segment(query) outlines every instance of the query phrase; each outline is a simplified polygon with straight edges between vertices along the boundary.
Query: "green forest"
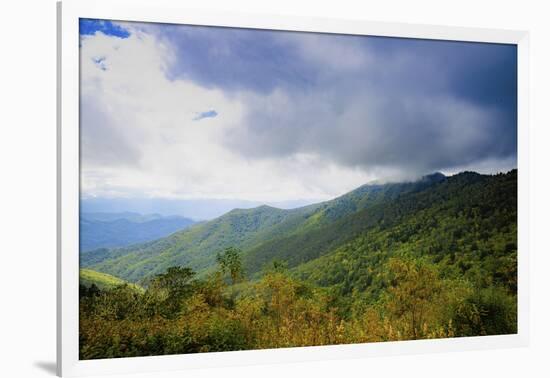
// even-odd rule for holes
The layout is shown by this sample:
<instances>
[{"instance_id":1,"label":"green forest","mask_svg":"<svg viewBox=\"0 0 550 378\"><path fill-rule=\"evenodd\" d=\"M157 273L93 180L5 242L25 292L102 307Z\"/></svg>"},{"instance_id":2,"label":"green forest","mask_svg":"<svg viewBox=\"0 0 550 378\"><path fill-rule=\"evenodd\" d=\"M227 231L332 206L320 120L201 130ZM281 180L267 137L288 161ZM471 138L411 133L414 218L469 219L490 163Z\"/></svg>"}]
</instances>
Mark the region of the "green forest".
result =
<instances>
[{"instance_id":1,"label":"green forest","mask_svg":"<svg viewBox=\"0 0 550 378\"><path fill-rule=\"evenodd\" d=\"M506 334L517 333L517 169L504 174L488 175L466 172L447 177L441 174L428 175L416 182L366 185L333 200L290 210L263 206L249 210L236 209L211 221L199 223L162 239L122 248L100 249L81 253L80 320L80 359L91 359L387 341Z\"/></svg>"}]
</instances>

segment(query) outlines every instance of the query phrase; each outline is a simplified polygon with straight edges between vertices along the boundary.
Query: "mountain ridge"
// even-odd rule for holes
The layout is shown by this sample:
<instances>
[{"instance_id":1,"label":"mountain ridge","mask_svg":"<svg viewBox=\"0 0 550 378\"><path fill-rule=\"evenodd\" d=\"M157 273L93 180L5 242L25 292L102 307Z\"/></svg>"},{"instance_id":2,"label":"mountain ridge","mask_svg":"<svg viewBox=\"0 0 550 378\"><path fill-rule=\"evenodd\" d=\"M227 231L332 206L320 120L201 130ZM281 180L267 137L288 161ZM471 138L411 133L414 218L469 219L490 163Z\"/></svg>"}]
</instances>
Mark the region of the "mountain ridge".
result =
<instances>
[{"instance_id":1,"label":"mountain ridge","mask_svg":"<svg viewBox=\"0 0 550 378\"><path fill-rule=\"evenodd\" d=\"M225 248L232 246L243 250L243 261L248 274L254 274L275 258L286 260L292 267L317 258L354 238L366 228L373 227L384 218L384 214L393 211L391 203L405 196L413 196L428 189L451 181L454 189L470 185L479 180L488 179L494 176L466 172L447 177L439 173L428 175L414 182L383 184L366 184L331 200L290 210L280 209L265 205L250 209L234 209L216 219L196 225L167 237L141 245L98 252L95 261L92 254L82 260L83 266L108 273L135 282L164 271L172 265L189 266L201 273L206 273L214 267L216 254Z\"/></svg>"},{"instance_id":2,"label":"mountain ridge","mask_svg":"<svg viewBox=\"0 0 550 378\"><path fill-rule=\"evenodd\" d=\"M130 247L99 251L95 254L88 253L81 257L81 264L124 278L137 281L148 275L148 271L160 273L171 265L189 265L198 270L205 270L214 263L216 253L225 247L236 246L242 249L252 249L260 244L291 235L301 229L317 229L319 221L329 223L346 215L386 197L393 197L402 191L410 190L434 183L429 180L419 180L418 182L391 184L366 184L331 200L292 209L281 209L266 205L262 205L251 209L234 209L219 217L207 222L202 223L153 242ZM103 262L114 259L118 262ZM132 266L123 270L122 266ZM367 194L373 197L366 199ZM356 204L359 198L362 202Z\"/></svg>"}]
</instances>

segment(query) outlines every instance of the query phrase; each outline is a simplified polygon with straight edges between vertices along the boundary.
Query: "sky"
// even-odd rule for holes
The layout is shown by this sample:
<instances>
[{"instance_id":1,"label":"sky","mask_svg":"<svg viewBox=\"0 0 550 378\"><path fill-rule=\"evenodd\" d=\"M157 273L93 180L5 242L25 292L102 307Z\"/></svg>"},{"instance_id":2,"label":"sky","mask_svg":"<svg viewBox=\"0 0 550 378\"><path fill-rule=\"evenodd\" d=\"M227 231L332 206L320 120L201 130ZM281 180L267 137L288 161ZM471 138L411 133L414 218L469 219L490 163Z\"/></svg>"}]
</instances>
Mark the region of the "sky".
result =
<instances>
[{"instance_id":1,"label":"sky","mask_svg":"<svg viewBox=\"0 0 550 378\"><path fill-rule=\"evenodd\" d=\"M513 45L375 37L176 25L117 22L82 19L80 23L81 87L80 103L81 159L81 190L83 198L147 198L177 200L218 199L265 203L312 202L333 198L368 182L410 180L437 171L450 174L466 170L492 174L517 167L517 50Z\"/></svg>"}]
</instances>

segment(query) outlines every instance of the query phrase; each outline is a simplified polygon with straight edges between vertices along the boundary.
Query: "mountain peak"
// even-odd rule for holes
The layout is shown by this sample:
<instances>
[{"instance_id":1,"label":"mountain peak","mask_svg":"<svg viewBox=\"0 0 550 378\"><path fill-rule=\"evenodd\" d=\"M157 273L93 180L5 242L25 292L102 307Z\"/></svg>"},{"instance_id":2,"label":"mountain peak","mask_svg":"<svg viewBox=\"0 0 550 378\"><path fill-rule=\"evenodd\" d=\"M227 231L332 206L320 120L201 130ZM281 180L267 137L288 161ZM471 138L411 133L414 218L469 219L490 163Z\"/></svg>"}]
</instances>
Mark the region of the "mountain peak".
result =
<instances>
[{"instance_id":1,"label":"mountain peak","mask_svg":"<svg viewBox=\"0 0 550 378\"><path fill-rule=\"evenodd\" d=\"M439 172L435 172L424 176L423 175L420 181L437 182L438 182L442 181L446 179L446 177L443 173Z\"/></svg>"},{"instance_id":2,"label":"mountain peak","mask_svg":"<svg viewBox=\"0 0 550 378\"><path fill-rule=\"evenodd\" d=\"M225 214L244 214L261 212L266 211L282 211L282 209L267 205L264 205L266 204L251 208L235 208Z\"/></svg>"},{"instance_id":3,"label":"mountain peak","mask_svg":"<svg viewBox=\"0 0 550 378\"><path fill-rule=\"evenodd\" d=\"M268 205L264 204L259 206L255 209L260 209L264 210L265 208L265 210L272 209L279 210L278 208Z\"/></svg>"}]
</instances>

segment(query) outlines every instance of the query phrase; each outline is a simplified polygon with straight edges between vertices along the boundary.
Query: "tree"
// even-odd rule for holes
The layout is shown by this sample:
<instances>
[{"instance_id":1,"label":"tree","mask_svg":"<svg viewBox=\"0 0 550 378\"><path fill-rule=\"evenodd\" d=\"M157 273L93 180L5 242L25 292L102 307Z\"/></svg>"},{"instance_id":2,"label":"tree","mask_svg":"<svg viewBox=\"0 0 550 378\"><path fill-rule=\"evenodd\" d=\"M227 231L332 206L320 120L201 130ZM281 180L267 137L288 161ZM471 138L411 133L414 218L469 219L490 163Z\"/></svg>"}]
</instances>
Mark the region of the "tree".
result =
<instances>
[{"instance_id":1,"label":"tree","mask_svg":"<svg viewBox=\"0 0 550 378\"><path fill-rule=\"evenodd\" d=\"M263 267L263 272L265 276L265 274L274 273L284 273L288 271L288 263L284 260L277 258L274 259Z\"/></svg>"},{"instance_id":2,"label":"tree","mask_svg":"<svg viewBox=\"0 0 550 378\"><path fill-rule=\"evenodd\" d=\"M397 326L402 324L401 331L403 337L415 339L423 337L426 337L427 327L434 315L434 310L437 311L438 302L442 291L442 283L438 277L437 273L433 266L417 260L401 258L391 258L388 264L390 275L390 285L386 304L386 308L390 316Z\"/></svg>"},{"instance_id":3,"label":"tree","mask_svg":"<svg viewBox=\"0 0 550 378\"><path fill-rule=\"evenodd\" d=\"M169 267L165 273L157 275L153 280L152 285L157 288L166 289L171 297L177 297L184 296L192 291L192 280L195 276L195 272L191 268L175 266L176 267Z\"/></svg>"},{"instance_id":4,"label":"tree","mask_svg":"<svg viewBox=\"0 0 550 378\"><path fill-rule=\"evenodd\" d=\"M164 273L154 277L147 293L149 294L153 304L160 301L155 305L159 307L154 311L159 311L169 317L174 317L182 308L184 300L193 294L195 287L194 277L195 273L191 268L174 266L170 268Z\"/></svg>"},{"instance_id":5,"label":"tree","mask_svg":"<svg viewBox=\"0 0 550 378\"><path fill-rule=\"evenodd\" d=\"M83 285L79 285L79 296L80 298L89 297L96 297L100 295L101 291L96 285L95 283L92 283L90 287L88 288L87 286Z\"/></svg>"},{"instance_id":6,"label":"tree","mask_svg":"<svg viewBox=\"0 0 550 378\"><path fill-rule=\"evenodd\" d=\"M223 275L229 273L232 283L234 284L243 280L244 278L244 271L242 266L241 257L240 258L241 251L234 247L227 247L222 253L218 253L216 259L221 271Z\"/></svg>"}]
</instances>

